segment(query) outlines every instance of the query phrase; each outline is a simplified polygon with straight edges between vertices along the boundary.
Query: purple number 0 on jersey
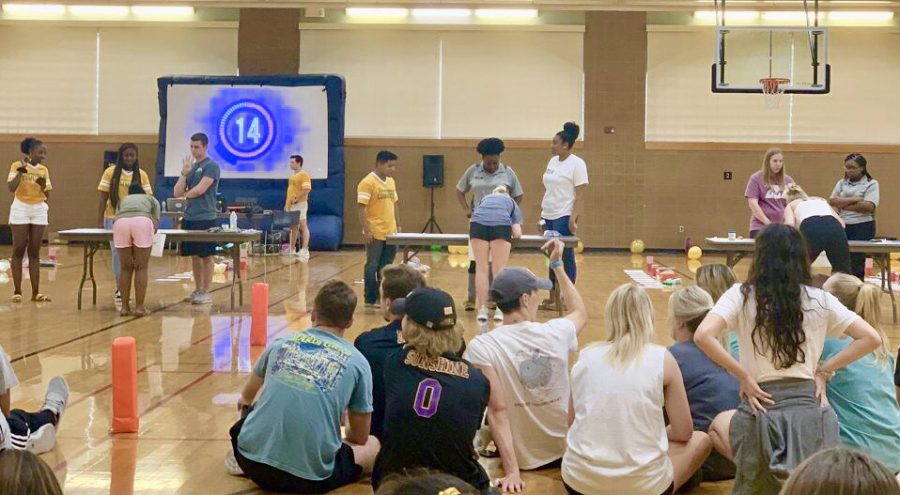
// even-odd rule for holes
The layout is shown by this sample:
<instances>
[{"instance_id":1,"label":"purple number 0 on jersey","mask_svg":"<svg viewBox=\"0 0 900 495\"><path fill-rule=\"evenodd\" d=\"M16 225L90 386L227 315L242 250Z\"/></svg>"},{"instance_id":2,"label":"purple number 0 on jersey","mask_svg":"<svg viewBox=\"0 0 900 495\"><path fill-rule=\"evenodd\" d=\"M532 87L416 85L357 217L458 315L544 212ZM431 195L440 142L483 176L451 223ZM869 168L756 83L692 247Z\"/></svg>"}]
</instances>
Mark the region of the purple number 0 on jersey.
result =
<instances>
[{"instance_id":1,"label":"purple number 0 on jersey","mask_svg":"<svg viewBox=\"0 0 900 495\"><path fill-rule=\"evenodd\" d=\"M418 386L414 404L414 410L418 416L425 418L430 418L436 414L440 399L442 388L438 380L432 378L422 379Z\"/></svg>"}]
</instances>

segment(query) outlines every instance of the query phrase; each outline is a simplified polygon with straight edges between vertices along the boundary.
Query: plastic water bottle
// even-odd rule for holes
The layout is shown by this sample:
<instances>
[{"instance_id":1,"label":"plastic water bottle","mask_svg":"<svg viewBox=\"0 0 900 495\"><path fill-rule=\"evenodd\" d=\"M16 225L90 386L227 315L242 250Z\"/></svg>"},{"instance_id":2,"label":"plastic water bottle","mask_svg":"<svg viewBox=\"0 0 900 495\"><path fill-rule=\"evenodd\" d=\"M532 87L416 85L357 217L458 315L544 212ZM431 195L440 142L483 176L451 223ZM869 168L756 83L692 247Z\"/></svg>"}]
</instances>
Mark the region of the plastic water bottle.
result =
<instances>
[{"instance_id":1,"label":"plastic water bottle","mask_svg":"<svg viewBox=\"0 0 900 495\"><path fill-rule=\"evenodd\" d=\"M230 214L229 219L229 226L230 230L235 231L238 229L238 220L236 212L232 211Z\"/></svg>"}]
</instances>

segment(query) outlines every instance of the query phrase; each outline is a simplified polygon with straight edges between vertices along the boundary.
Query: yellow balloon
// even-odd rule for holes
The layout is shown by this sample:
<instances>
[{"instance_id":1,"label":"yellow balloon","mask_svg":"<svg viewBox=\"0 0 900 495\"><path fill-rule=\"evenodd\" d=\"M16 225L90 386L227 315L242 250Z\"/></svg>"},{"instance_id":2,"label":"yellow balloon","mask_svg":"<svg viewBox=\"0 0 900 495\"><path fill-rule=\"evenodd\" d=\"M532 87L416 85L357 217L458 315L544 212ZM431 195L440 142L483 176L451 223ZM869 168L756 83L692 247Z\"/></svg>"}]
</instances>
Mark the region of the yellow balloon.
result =
<instances>
[{"instance_id":1,"label":"yellow balloon","mask_svg":"<svg viewBox=\"0 0 900 495\"><path fill-rule=\"evenodd\" d=\"M692 273L696 273L696 271L702 266L702 262L696 259L692 259L687 262L687 266L690 272Z\"/></svg>"},{"instance_id":2,"label":"yellow balloon","mask_svg":"<svg viewBox=\"0 0 900 495\"><path fill-rule=\"evenodd\" d=\"M900 260L900 252L894 252L890 253L890 259L893 260Z\"/></svg>"},{"instance_id":3,"label":"yellow balloon","mask_svg":"<svg viewBox=\"0 0 900 495\"><path fill-rule=\"evenodd\" d=\"M576 252L574 253L580 254L583 252L584 248L582 241L578 241L576 246L574 250Z\"/></svg>"},{"instance_id":4,"label":"yellow balloon","mask_svg":"<svg viewBox=\"0 0 900 495\"><path fill-rule=\"evenodd\" d=\"M688 254L689 261L690 260L699 260L702 256L702 249L698 246L693 246L689 249Z\"/></svg>"},{"instance_id":5,"label":"yellow balloon","mask_svg":"<svg viewBox=\"0 0 900 495\"><path fill-rule=\"evenodd\" d=\"M632 254L642 254L645 248L645 245L643 241L639 239L634 239L630 246L630 250Z\"/></svg>"}]
</instances>

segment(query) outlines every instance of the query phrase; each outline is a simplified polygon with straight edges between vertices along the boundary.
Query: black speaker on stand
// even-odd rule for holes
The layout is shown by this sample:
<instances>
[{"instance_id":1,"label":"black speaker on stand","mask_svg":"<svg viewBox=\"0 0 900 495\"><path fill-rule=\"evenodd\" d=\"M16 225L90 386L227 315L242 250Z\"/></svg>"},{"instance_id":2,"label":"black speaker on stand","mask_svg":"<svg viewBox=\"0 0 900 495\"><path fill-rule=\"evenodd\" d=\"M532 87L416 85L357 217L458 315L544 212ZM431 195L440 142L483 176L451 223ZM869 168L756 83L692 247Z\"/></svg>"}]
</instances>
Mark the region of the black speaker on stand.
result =
<instances>
[{"instance_id":1,"label":"black speaker on stand","mask_svg":"<svg viewBox=\"0 0 900 495\"><path fill-rule=\"evenodd\" d=\"M443 232L436 220L435 211L434 190L439 187L443 187L444 177L444 155L423 155L423 187L430 189L430 216L423 228L422 233L428 232L432 233L436 232L443 233Z\"/></svg>"}]
</instances>

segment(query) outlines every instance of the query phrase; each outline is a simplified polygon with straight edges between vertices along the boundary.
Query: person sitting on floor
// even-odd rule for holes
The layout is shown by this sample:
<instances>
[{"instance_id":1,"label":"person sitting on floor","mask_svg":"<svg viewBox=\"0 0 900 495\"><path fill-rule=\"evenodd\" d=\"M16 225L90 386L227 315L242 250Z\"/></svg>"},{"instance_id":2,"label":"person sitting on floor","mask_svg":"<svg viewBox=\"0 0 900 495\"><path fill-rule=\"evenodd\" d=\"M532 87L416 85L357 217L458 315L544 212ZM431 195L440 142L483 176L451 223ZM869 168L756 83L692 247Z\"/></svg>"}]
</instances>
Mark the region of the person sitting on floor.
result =
<instances>
[{"instance_id":1,"label":"person sitting on floor","mask_svg":"<svg viewBox=\"0 0 900 495\"><path fill-rule=\"evenodd\" d=\"M354 345L368 361L372 371L373 395L373 408L370 434L381 440L384 427L385 394L384 377L384 362L386 357L401 349L405 341L401 334L401 326L403 315L394 314L390 309L394 301L405 297L415 289L426 286L426 280L421 273L406 264L395 264L384 267L381 272L380 308L383 318L389 323L385 326L363 333L356 338Z\"/></svg>"},{"instance_id":2,"label":"person sitting on floor","mask_svg":"<svg viewBox=\"0 0 900 495\"><path fill-rule=\"evenodd\" d=\"M265 490L301 493L323 493L357 481L363 473L371 470L380 442L369 434L372 408L371 371L367 361L342 335L351 326L358 298L345 282L331 280L322 287L316 296L311 316L313 328L274 340L269 344L250 375L237 404L243 416L230 430L232 448L226 459L226 467L231 474L245 475ZM342 413L348 411L348 425L343 443L340 435ZM253 403L261 388L259 400Z\"/></svg>"}]
</instances>

